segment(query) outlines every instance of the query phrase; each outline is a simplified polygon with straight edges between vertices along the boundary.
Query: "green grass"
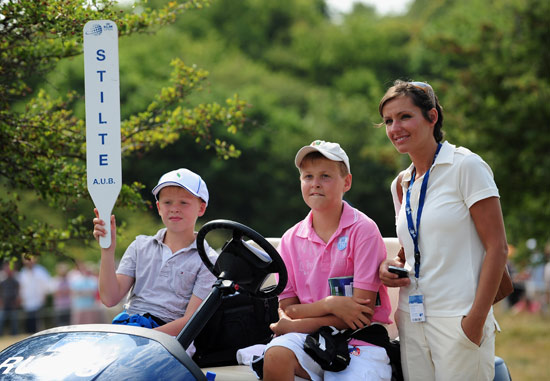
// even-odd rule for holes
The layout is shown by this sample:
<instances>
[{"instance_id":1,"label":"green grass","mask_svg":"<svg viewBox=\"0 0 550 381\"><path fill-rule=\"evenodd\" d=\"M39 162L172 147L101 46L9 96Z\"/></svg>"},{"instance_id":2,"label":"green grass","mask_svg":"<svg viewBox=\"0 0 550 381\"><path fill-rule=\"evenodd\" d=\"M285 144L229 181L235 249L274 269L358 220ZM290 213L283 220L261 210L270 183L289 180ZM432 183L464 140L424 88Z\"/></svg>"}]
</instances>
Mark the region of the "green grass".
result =
<instances>
[{"instance_id":1,"label":"green grass","mask_svg":"<svg viewBox=\"0 0 550 381\"><path fill-rule=\"evenodd\" d=\"M513 380L523 381L550 380L550 316L543 316L540 314L532 314L524 313L515 314L510 311L504 311L503 306L497 305L495 308L495 315L502 331L497 335L496 342L496 355L504 359L510 371Z\"/></svg>"}]
</instances>

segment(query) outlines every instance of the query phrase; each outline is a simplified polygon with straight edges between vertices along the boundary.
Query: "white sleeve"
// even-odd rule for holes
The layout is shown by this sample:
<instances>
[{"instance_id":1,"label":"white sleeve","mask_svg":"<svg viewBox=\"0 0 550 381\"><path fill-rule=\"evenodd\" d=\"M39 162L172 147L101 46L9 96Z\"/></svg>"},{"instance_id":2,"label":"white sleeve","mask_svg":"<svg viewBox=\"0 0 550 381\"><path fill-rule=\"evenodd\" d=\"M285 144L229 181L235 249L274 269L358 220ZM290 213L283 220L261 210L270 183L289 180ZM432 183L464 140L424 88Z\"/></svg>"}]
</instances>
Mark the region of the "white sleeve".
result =
<instances>
[{"instance_id":1,"label":"white sleeve","mask_svg":"<svg viewBox=\"0 0 550 381\"><path fill-rule=\"evenodd\" d=\"M460 171L460 179L459 184L464 201L468 208L469 208L477 202L490 197L499 197L498 189L493 178L493 173L489 165L476 154L471 154L464 158L461 164Z\"/></svg>"}]
</instances>

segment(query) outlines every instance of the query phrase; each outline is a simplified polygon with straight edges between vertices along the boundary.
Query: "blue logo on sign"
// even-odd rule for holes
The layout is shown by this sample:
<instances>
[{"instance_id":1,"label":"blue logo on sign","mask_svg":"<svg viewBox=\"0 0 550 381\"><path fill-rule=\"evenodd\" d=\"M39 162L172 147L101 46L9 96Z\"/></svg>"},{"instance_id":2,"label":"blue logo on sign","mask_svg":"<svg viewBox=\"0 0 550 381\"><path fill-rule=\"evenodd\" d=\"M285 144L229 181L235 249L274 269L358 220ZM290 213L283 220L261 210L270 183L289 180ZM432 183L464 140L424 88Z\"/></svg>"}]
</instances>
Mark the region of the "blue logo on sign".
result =
<instances>
[{"instance_id":1,"label":"blue logo on sign","mask_svg":"<svg viewBox=\"0 0 550 381\"><path fill-rule=\"evenodd\" d=\"M91 35L98 36L102 34L102 28L100 24L92 24L85 33L87 34L85 35Z\"/></svg>"},{"instance_id":2,"label":"blue logo on sign","mask_svg":"<svg viewBox=\"0 0 550 381\"><path fill-rule=\"evenodd\" d=\"M348 242L348 237L346 236L341 236L343 237L339 237L337 245L338 250L342 251L342 250L346 249Z\"/></svg>"}]
</instances>

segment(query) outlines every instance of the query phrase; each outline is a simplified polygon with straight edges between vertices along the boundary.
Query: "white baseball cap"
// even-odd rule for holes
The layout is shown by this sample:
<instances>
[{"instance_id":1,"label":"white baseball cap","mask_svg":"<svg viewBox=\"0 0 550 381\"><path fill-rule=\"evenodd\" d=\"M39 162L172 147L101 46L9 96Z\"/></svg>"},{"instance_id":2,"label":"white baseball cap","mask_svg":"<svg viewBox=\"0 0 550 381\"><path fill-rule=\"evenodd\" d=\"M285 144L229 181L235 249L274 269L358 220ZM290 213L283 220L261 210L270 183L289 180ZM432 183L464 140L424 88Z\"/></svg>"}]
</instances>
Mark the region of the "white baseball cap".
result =
<instances>
[{"instance_id":1,"label":"white baseball cap","mask_svg":"<svg viewBox=\"0 0 550 381\"><path fill-rule=\"evenodd\" d=\"M351 173L350 167L349 160L348 156L338 143L327 142L322 140L314 140L310 145L302 147L298 152L295 158L295 163L296 167L300 168L300 165L304 157L308 154L312 152L318 151L329 160L338 161L343 161L347 168L349 173Z\"/></svg>"},{"instance_id":2,"label":"white baseball cap","mask_svg":"<svg viewBox=\"0 0 550 381\"><path fill-rule=\"evenodd\" d=\"M174 170L163 175L159 180L158 184L153 188L152 192L157 200L157 196L161 189L168 186L178 186L183 188L195 196L201 198L208 205L209 193L206 184L200 176L189 170L181 167L180 169Z\"/></svg>"}]
</instances>

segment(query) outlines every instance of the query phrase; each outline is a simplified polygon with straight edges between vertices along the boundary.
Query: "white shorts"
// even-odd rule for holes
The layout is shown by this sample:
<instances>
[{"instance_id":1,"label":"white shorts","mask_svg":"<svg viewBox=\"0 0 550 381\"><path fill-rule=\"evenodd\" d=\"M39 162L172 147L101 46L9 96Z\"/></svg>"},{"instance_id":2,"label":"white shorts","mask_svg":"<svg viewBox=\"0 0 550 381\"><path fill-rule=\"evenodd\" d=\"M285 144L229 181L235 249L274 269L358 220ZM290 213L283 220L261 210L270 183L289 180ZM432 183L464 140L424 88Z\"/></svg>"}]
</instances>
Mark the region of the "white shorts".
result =
<instances>
[{"instance_id":1,"label":"white shorts","mask_svg":"<svg viewBox=\"0 0 550 381\"><path fill-rule=\"evenodd\" d=\"M351 360L348 367L342 371L336 372L324 371L303 349L304 344L307 334L297 333L289 333L284 335L276 337L267 345L266 351L275 346L281 346L290 349L295 355L302 368L307 372L313 381L346 380L373 380L390 381L392 376L392 372L388 357L384 348L373 346L363 346L355 347L349 346L355 350L350 351Z\"/></svg>"}]
</instances>

